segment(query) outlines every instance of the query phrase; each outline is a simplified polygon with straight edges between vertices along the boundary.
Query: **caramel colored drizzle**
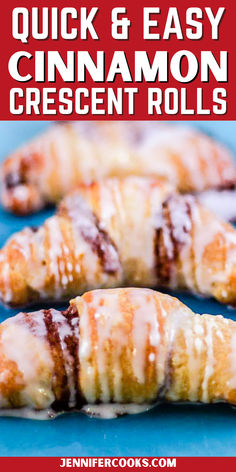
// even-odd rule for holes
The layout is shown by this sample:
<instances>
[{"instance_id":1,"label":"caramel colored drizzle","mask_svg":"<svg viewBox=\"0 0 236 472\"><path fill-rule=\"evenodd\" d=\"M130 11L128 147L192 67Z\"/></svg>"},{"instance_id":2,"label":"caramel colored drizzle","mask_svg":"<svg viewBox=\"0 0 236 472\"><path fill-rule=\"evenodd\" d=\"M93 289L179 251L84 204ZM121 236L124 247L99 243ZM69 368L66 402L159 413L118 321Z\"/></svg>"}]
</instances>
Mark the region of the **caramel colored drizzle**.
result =
<instances>
[{"instance_id":1,"label":"caramel colored drizzle","mask_svg":"<svg viewBox=\"0 0 236 472\"><path fill-rule=\"evenodd\" d=\"M143 289L128 288L130 289L116 289L107 291L107 296L103 301L103 291L99 290L87 293L76 302L81 308L81 333L80 356L82 365L83 391L88 403L126 403L135 402L139 404L144 402L155 403L164 396L170 385L171 377L171 356L172 344L175 339L177 324L173 328L174 335L169 347L165 340L166 308L157 302L154 291ZM88 395L86 389L86 385L90 385Z\"/></svg>"},{"instance_id":2,"label":"caramel colored drizzle","mask_svg":"<svg viewBox=\"0 0 236 472\"><path fill-rule=\"evenodd\" d=\"M21 313L3 323L0 340L2 371L6 378L1 390L7 398L3 398L2 408L36 405L38 410L50 407L55 412L70 410L86 410L89 414L93 414L92 405L113 406L120 411L125 411L127 405L152 405L159 401L184 401L208 403L218 401L224 401L235 404L236 398L235 338L236 334L235 323L220 316L201 315L195 314L175 298L148 289L124 288L125 289L94 290L72 300L70 308L62 312L53 309L36 312L29 314ZM46 377L42 375L42 368L46 370L50 364L50 368ZM22 336L18 336L21 342L17 345L16 328ZM41 393L47 397L39 402ZM41 382L46 378L46 385ZM14 375L18 383L14 383ZM45 391L41 392L44 384Z\"/></svg>"}]
</instances>

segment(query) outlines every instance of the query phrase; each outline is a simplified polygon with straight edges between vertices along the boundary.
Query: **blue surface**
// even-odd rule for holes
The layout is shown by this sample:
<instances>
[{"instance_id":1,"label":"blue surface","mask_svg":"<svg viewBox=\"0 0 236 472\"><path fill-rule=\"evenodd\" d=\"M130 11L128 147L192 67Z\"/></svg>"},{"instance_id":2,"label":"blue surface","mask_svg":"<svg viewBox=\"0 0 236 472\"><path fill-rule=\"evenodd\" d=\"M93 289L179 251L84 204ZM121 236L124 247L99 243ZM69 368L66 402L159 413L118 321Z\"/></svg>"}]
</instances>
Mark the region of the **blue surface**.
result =
<instances>
[{"instance_id":1,"label":"blue surface","mask_svg":"<svg viewBox=\"0 0 236 472\"><path fill-rule=\"evenodd\" d=\"M181 406L167 405L157 407L148 413L111 420L99 420L87 418L81 414L71 414L60 417L53 421L38 421L9 418L0 418L0 456L104 456L108 455L133 456L148 455L163 456L236 456L236 411L229 407L221 405L209 406ZM0 158L3 159L6 153L48 126L47 122L0 122ZM25 218L17 218L0 209L0 246L10 234L26 225L38 225L52 212L47 211ZM224 142L233 149L236 156L236 122L197 122L196 125ZM197 299L192 296L180 295L179 297L195 311L201 313L206 312L216 314L220 313L236 320L236 310L229 309L212 300ZM0 321L16 312L2 307L0 313Z\"/></svg>"}]
</instances>

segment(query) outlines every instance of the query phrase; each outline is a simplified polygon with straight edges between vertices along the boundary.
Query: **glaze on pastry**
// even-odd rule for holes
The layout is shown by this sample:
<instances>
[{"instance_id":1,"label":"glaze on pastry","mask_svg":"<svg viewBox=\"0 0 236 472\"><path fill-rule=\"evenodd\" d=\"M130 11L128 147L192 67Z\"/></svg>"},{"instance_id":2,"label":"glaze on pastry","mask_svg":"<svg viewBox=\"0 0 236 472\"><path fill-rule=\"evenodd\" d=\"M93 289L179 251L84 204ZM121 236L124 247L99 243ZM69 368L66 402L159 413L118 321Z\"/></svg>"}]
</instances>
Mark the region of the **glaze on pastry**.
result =
<instances>
[{"instance_id":1,"label":"glaze on pastry","mask_svg":"<svg viewBox=\"0 0 236 472\"><path fill-rule=\"evenodd\" d=\"M56 215L46 220L43 226L36 228L27 228L11 237L0 252L0 292L3 302L12 305L24 305L42 300L68 300L79 293L92 289L125 286L135 286L162 287L187 290L205 296L213 296L223 303L236 304L236 231L231 225L224 222L204 208L194 196L174 194L168 183L149 178L128 177L123 179L111 178L87 186L82 185L62 201Z\"/></svg>"},{"instance_id":2,"label":"glaze on pastry","mask_svg":"<svg viewBox=\"0 0 236 472\"><path fill-rule=\"evenodd\" d=\"M160 401L213 403L221 401L236 405L236 323L219 316L195 314L188 308L175 298L148 289L128 288L96 290L70 301L70 308L64 312L53 310L42 310L28 314L22 313L3 322L0 327L0 363L1 367L0 390L0 402L1 414L7 414L46 418L53 417L59 412L71 410L81 410L91 415L109 417L128 412L132 413L148 409Z\"/></svg>"},{"instance_id":3,"label":"glaze on pastry","mask_svg":"<svg viewBox=\"0 0 236 472\"><path fill-rule=\"evenodd\" d=\"M199 131L179 126L174 126L150 122L74 122L65 124L52 126L48 131L30 142L14 153L5 161L2 167L2 201L4 206L11 211L20 214L26 214L37 210L49 203L56 203L79 183L88 183L108 176L149 175L166 178L181 192L200 192L207 190L227 189L232 200L233 208L235 200L236 169L229 151Z\"/></svg>"}]
</instances>

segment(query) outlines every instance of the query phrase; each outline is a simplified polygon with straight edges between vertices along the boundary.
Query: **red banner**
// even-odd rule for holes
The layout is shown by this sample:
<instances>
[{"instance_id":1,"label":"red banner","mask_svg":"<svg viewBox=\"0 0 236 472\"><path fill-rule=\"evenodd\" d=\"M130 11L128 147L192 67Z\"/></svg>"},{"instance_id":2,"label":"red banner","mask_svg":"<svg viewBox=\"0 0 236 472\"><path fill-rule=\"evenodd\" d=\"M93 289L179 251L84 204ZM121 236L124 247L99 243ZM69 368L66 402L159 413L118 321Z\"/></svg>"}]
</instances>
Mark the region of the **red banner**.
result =
<instances>
[{"instance_id":1,"label":"red banner","mask_svg":"<svg viewBox=\"0 0 236 472\"><path fill-rule=\"evenodd\" d=\"M19 458L0 458L0 462L1 470L9 472L23 470L26 472L32 472L51 471L49 472L68 470L68 469L89 472L96 470L103 469L116 472L131 470L135 471L148 469L151 472L155 472L158 468L164 471L173 470L184 472L195 472L213 470L217 472L224 469L228 472L234 471L236 466L236 458L228 457L179 457L175 458L171 457L167 458L153 457L140 458L136 457L112 457L108 458L100 457L74 458L68 457L64 458L54 457L30 457L26 458L23 457Z\"/></svg>"},{"instance_id":2,"label":"red banner","mask_svg":"<svg viewBox=\"0 0 236 472\"><path fill-rule=\"evenodd\" d=\"M126 0L121 2L117 0L89 0L85 2L54 0L39 0L36 5L33 0L9 0L1 4L1 106L0 119L54 119L58 120L73 119L142 119L155 120L186 119L190 120L203 119L236 119L235 56L236 43L234 39L236 4L229 0L211 2L186 0L179 0L176 4L166 1Z\"/></svg>"}]
</instances>

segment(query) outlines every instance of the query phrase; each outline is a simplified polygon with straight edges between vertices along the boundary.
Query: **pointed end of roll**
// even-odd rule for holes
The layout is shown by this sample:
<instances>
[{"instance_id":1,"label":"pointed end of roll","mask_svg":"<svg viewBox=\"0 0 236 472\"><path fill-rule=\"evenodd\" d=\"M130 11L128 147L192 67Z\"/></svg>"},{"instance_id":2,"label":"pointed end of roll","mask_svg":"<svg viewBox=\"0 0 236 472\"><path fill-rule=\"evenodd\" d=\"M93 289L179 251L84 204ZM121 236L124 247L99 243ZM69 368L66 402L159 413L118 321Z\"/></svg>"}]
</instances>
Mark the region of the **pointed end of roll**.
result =
<instances>
[{"instance_id":1,"label":"pointed end of roll","mask_svg":"<svg viewBox=\"0 0 236 472\"><path fill-rule=\"evenodd\" d=\"M1 197L2 203L5 209L18 215L26 215L34 212L39 210L43 207L43 203L39 194L37 190L33 185L29 184L23 184L19 183L12 187L7 184L7 179L3 181ZM10 176L5 176L8 178Z\"/></svg>"},{"instance_id":2,"label":"pointed end of roll","mask_svg":"<svg viewBox=\"0 0 236 472\"><path fill-rule=\"evenodd\" d=\"M31 295L27 282L26 272L23 260L23 255L20 254L18 249L13 247L10 240L2 250L0 250L0 298L1 302L7 306L14 307L21 307L29 304L33 298L33 292Z\"/></svg>"},{"instance_id":3,"label":"pointed end of roll","mask_svg":"<svg viewBox=\"0 0 236 472\"><path fill-rule=\"evenodd\" d=\"M29 181L27 170L24 165L24 156L16 154L5 160L1 168L1 198L4 208L16 214L23 215L37 211L43 207L44 203L38 189L33 183Z\"/></svg>"}]
</instances>

